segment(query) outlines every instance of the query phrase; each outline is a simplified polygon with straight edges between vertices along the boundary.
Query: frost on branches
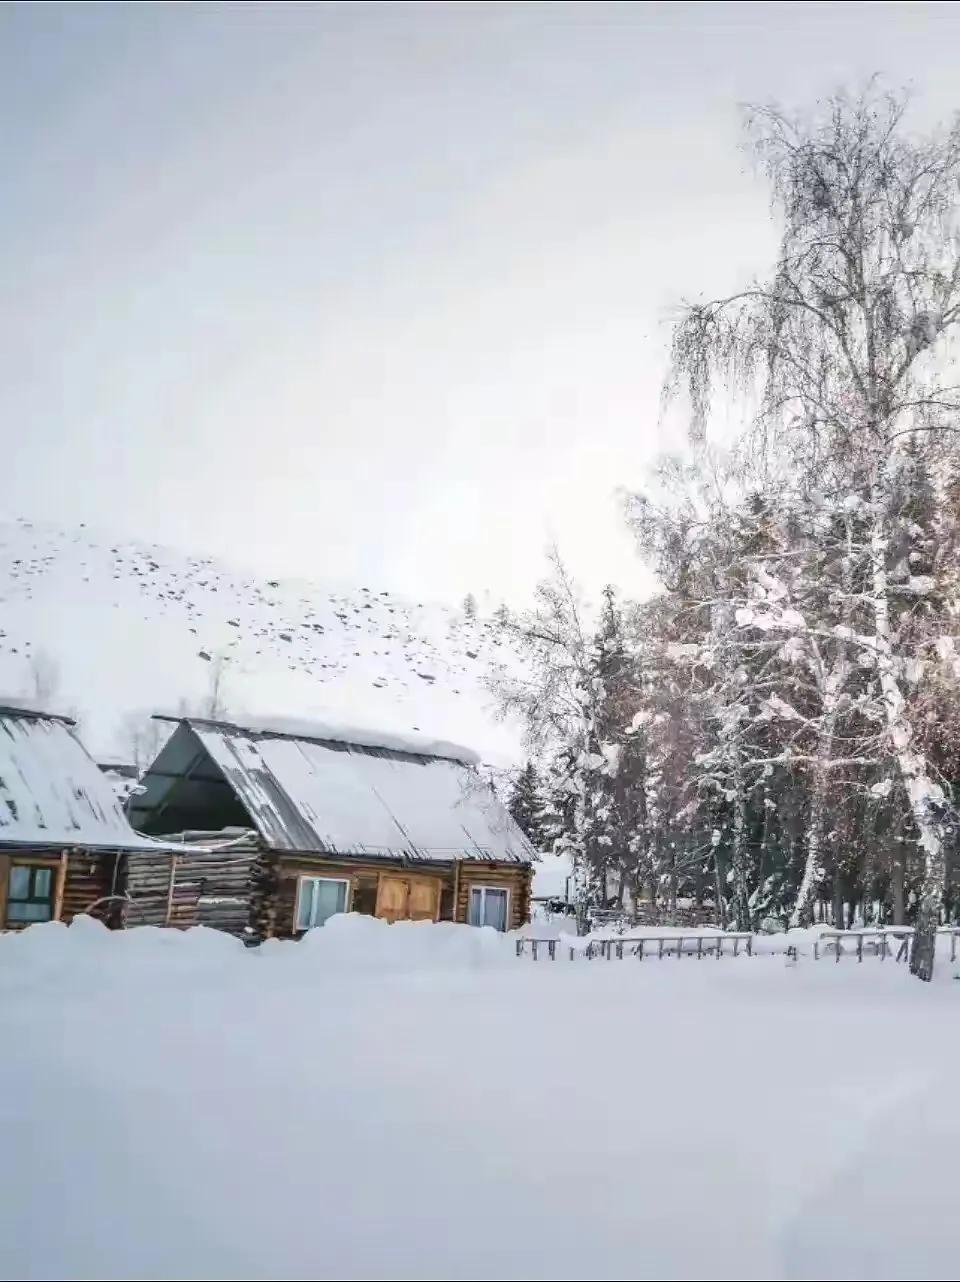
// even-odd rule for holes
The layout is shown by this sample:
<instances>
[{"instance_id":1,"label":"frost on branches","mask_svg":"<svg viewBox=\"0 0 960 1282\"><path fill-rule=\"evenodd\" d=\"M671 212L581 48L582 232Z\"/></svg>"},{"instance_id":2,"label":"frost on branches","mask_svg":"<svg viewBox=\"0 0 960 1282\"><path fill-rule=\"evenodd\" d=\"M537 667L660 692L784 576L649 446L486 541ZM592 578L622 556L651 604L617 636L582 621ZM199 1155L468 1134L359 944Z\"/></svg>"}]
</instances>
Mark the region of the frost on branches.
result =
<instances>
[{"instance_id":1,"label":"frost on branches","mask_svg":"<svg viewBox=\"0 0 960 1282\"><path fill-rule=\"evenodd\" d=\"M819 607L810 614L796 608L788 582L782 604L751 622L773 630L781 626L807 648L821 669L815 724L798 709L797 737L812 732L816 747L807 751L811 794L796 918L804 918L822 873L834 806L847 807L847 794L862 789L890 809L894 781L904 813L902 829L920 864L912 971L925 980L932 975L934 935L946 892L946 854L953 826L953 790L921 735L924 666L956 632L955 555L958 384L953 343L960 320L959 129L917 141L903 127L904 101L871 89L856 100L836 95L819 118L796 122L774 108L753 111L750 121L755 152L771 183L783 228L778 258L770 276L729 297L690 307L674 332L674 367L690 394L696 441L702 442L718 382L760 404L747 444L744 486L779 500L781 489L797 519L797 546L788 546L794 582ZM891 780L886 798L875 787Z\"/></svg>"},{"instance_id":2,"label":"frost on branches","mask_svg":"<svg viewBox=\"0 0 960 1282\"><path fill-rule=\"evenodd\" d=\"M641 605L626 604L608 590L601 609L589 615L558 559L531 612L510 621L530 660L528 684L500 694L524 715L546 779L549 839L574 854L584 903L626 902L642 895L669 912L682 896L741 928L822 920L912 921L917 928L910 967L923 980L932 976L936 924L956 914L957 785L960 780L960 390L955 347L960 321L960 131L918 139L904 127L904 102L871 88L858 99L838 95L812 120L796 120L767 107L749 113L752 144L772 190L783 235L769 275L726 297L686 307L675 328L670 394L690 405L693 428L687 453L662 462L627 510L640 552L659 579L660 591ZM710 444L710 414L719 401L743 406L742 435L722 453Z\"/></svg>"}]
</instances>

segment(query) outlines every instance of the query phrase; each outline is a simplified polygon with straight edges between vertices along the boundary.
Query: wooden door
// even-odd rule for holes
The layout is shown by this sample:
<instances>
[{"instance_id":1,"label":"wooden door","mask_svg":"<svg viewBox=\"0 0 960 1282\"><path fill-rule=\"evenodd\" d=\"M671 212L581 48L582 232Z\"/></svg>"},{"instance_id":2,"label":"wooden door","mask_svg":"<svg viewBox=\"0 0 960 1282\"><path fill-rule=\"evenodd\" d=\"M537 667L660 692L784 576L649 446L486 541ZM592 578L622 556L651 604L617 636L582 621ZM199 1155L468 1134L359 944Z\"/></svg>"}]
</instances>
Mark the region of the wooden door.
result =
<instances>
[{"instance_id":1,"label":"wooden door","mask_svg":"<svg viewBox=\"0 0 960 1282\"><path fill-rule=\"evenodd\" d=\"M376 909L376 916L392 922L406 918L409 899L409 882L402 878L382 875L379 880Z\"/></svg>"}]
</instances>

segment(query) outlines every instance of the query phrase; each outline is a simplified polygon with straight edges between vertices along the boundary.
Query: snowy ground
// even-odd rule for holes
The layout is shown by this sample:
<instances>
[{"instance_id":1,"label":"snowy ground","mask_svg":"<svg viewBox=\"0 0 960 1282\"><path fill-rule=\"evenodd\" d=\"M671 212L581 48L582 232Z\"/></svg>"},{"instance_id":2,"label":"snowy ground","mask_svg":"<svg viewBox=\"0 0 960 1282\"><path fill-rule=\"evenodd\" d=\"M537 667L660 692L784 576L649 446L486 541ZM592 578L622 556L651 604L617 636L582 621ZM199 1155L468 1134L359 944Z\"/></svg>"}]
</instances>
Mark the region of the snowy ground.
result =
<instances>
[{"instance_id":1,"label":"snowy ground","mask_svg":"<svg viewBox=\"0 0 960 1282\"><path fill-rule=\"evenodd\" d=\"M707 1278L948 1277L955 1275L956 1067L960 1048L959 987L945 958L933 985L921 985L891 961L750 959L537 963L513 958L511 942L485 930L338 919L300 944L274 944L252 952L213 932L105 931L85 921L0 937L0 1007L3 1013L0 1273L5 1277Z\"/></svg>"}]
</instances>

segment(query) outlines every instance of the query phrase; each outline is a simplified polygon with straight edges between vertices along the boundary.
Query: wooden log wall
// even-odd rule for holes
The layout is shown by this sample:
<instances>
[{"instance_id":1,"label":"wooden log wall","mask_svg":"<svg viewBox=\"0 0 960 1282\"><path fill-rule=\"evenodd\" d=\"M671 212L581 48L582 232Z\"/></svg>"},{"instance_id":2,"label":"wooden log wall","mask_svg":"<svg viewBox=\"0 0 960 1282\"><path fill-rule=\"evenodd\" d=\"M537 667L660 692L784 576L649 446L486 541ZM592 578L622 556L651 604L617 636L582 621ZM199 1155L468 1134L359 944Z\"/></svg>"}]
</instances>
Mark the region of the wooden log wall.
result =
<instances>
[{"instance_id":1,"label":"wooden log wall","mask_svg":"<svg viewBox=\"0 0 960 1282\"><path fill-rule=\"evenodd\" d=\"M123 887L128 900L123 906L123 926L152 925L185 928L201 925L221 930L246 939L256 935L256 892L259 884L262 856L256 845L238 848L234 846L221 852L196 851L177 854L164 852L131 852L126 859Z\"/></svg>"},{"instance_id":2,"label":"wooden log wall","mask_svg":"<svg viewBox=\"0 0 960 1282\"><path fill-rule=\"evenodd\" d=\"M264 886L265 896L271 896L270 934L279 938L291 938L300 933L295 930L295 915L298 878L305 876L322 876L347 879L350 883L348 910L374 916L377 900L378 880L381 872L403 873L411 871L400 863L383 866L312 858L305 856L273 856L274 878L272 887Z\"/></svg>"},{"instance_id":3,"label":"wooden log wall","mask_svg":"<svg viewBox=\"0 0 960 1282\"><path fill-rule=\"evenodd\" d=\"M6 921L6 908L10 865L49 867L55 878L54 910L55 918L68 924L76 915L87 912L108 924L114 924L116 913L111 903L97 903L110 895L117 855L110 853L55 849L33 850L10 850L0 853L0 929L21 929L31 923Z\"/></svg>"},{"instance_id":4,"label":"wooden log wall","mask_svg":"<svg viewBox=\"0 0 960 1282\"><path fill-rule=\"evenodd\" d=\"M532 870L529 865L486 864L473 861L465 861L461 863L457 897L456 921L463 923L469 922L469 895L472 886L484 886L503 887L509 889L508 929L517 929L529 919Z\"/></svg>"},{"instance_id":5,"label":"wooden log wall","mask_svg":"<svg viewBox=\"0 0 960 1282\"><path fill-rule=\"evenodd\" d=\"M42 851L0 856L0 929L5 918L5 900L10 861L51 867L61 879L58 892L60 919L69 923L75 915L88 911L111 926L156 925L183 928L202 925L232 933L250 943L271 937L294 938L297 880L299 876L320 875L346 878L351 882L350 910L374 915L380 873L437 877L441 884L439 920L467 923L471 885L506 886L510 891L509 928L517 928L529 918L531 873L530 867L464 861L461 865L411 866L399 863L373 865L296 856L280 856L261 850L255 842L217 852L132 852L121 855L80 851ZM111 894L126 895L126 901L108 900Z\"/></svg>"},{"instance_id":6,"label":"wooden log wall","mask_svg":"<svg viewBox=\"0 0 960 1282\"><path fill-rule=\"evenodd\" d=\"M68 854L62 901L61 920L68 923L78 914L87 913L109 925L116 925L119 915L117 902L106 899L111 895L116 864L121 855L110 853L88 854L84 852L73 851Z\"/></svg>"},{"instance_id":7,"label":"wooden log wall","mask_svg":"<svg viewBox=\"0 0 960 1282\"><path fill-rule=\"evenodd\" d=\"M378 878L381 874L438 878L441 883L439 920L466 923L468 919L469 891L472 885L502 886L510 890L508 927L515 930L529 919L532 872L529 866L464 861L458 865L407 865L400 863L359 864L343 861L284 855L272 857L274 866L274 883L265 890L265 905L261 911L262 937L290 938L297 934L294 924L298 878L302 876L325 876L348 879L351 884L349 910L373 915L376 907Z\"/></svg>"}]
</instances>

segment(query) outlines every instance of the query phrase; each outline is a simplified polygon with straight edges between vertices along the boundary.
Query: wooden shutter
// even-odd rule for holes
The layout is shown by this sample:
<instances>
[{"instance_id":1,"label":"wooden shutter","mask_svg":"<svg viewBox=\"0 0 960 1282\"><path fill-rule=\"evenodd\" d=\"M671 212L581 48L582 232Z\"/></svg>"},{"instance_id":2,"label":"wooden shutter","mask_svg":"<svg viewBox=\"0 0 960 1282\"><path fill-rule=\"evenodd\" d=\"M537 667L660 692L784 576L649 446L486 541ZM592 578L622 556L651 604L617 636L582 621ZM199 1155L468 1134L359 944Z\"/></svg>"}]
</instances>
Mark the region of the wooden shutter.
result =
<instances>
[{"instance_id":1,"label":"wooden shutter","mask_svg":"<svg viewBox=\"0 0 960 1282\"><path fill-rule=\"evenodd\" d=\"M379 882L376 909L376 916L391 922L406 918L409 898L410 883L404 879L391 876L381 875Z\"/></svg>"},{"instance_id":2,"label":"wooden shutter","mask_svg":"<svg viewBox=\"0 0 960 1282\"><path fill-rule=\"evenodd\" d=\"M432 879L417 879L410 882L408 913L410 920L436 920L438 916L440 889L440 882Z\"/></svg>"},{"instance_id":3,"label":"wooden shutter","mask_svg":"<svg viewBox=\"0 0 960 1282\"><path fill-rule=\"evenodd\" d=\"M399 920L438 920L441 882L435 878L401 877L385 874L380 876L376 904L376 916L391 922Z\"/></svg>"}]
</instances>

